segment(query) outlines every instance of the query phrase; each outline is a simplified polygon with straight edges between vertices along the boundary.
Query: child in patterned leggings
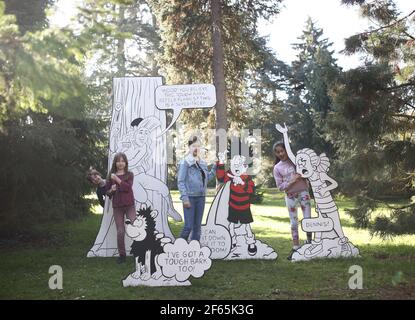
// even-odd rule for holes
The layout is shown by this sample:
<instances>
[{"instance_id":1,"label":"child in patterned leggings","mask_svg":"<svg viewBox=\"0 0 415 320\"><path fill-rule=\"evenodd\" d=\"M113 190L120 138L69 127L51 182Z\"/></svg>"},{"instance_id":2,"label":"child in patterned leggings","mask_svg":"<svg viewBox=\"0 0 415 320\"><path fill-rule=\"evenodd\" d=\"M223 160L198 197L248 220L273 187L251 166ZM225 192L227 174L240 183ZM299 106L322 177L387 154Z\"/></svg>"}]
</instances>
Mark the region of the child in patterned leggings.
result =
<instances>
[{"instance_id":1,"label":"child in patterned leggings","mask_svg":"<svg viewBox=\"0 0 415 320\"><path fill-rule=\"evenodd\" d=\"M273 145L273 150L276 157L276 163L274 167L273 173L278 189L286 193L285 198L286 205L288 209L290 218L291 230L293 243L293 247L287 259L291 260L292 255L300 246L299 242L298 223L298 213L297 209L300 204L304 218L311 218L311 211L310 196L308 190L308 186L305 179L304 179L298 174L296 174L295 166L289 159L283 142L278 142ZM307 242L311 242L312 238L312 234L308 232L307 235Z\"/></svg>"}]
</instances>

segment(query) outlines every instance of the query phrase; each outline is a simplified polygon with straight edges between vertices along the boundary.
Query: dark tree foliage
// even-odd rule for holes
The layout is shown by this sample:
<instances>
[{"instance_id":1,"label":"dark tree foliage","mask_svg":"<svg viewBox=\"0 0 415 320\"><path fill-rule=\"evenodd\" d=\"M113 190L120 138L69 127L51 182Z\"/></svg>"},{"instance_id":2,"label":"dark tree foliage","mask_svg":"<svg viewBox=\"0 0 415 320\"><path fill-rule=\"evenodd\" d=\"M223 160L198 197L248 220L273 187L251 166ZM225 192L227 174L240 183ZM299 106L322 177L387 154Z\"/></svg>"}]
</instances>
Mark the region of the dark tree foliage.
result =
<instances>
[{"instance_id":1,"label":"dark tree foliage","mask_svg":"<svg viewBox=\"0 0 415 320\"><path fill-rule=\"evenodd\" d=\"M269 56L270 52L266 45L266 41L258 35L257 25L260 18L269 18L278 14L281 1L276 0L246 1L221 1L222 21L222 38L224 53L224 67L229 128L239 128L247 122L246 114L244 107L250 94L247 90L250 84L259 83L259 78L265 75L261 70L266 62L270 61ZM209 0L197 1L192 0L180 1L158 1L148 0L150 6L155 14L160 27L163 51L160 62L168 83L212 83L212 39L211 35L212 21L210 4ZM207 123L207 126L213 128L214 122L214 113L203 111L187 111L185 117L189 122L198 123ZM259 94L256 98L260 98Z\"/></svg>"},{"instance_id":2,"label":"dark tree foliage","mask_svg":"<svg viewBox=\"0 0 415 320\"><path fill-rule=\"evenodd\" d=\"M82 76L83 64L83 50L75 35L69 30L47 29L20 34L14 15L4 15L4 2L0 3L0 146L3 157L3 162L0 168L0 190L3 200L0 207L0 238L27 233L41 223L83 216L89 212L90 201L84 198L93 191L85 178L85 172L90 165L96 165L104 158L102 145L104 140L102 135L103 129L101 121L88 117L93 102L89 99L87 88Z\"/></svg>"},{"instance_id":3,"label":"dark tree foliage","mask_svg":"<svg viewBox=\"0 0 415 320\"><path fill-rule=\"evenodd\" d=\"M315 23L309 18L306 23L303 33L298 39L299 41L292 46L297 51L297 59L293 61L290 70L288 77L289 81L289 86L287 90L288 97L285 102L284 108L287 125L292 129L291 137L293 144L296 149L301 148L306 146L315 150L319 153L324 152L331 158L335 155L335 151L331 142L324 137L325 131L325 121L328 114L333 111L332 100L329 94L330 87L340 74L341 70L337 65L331 49L332 44L325 38L323 38L323 30L317 27Z\"/></svg>"},{"instance_id":4,"label":"dark tree foliage","mask_svg":"<svg viewBox=\"0 0 415 320\"><path fill-rule=\"evenodd\" d=\"M359 52L365 56L365 63L361 67L347 71L341 75L331 89L331 96L336 110L327 117L327 136L338 149L337 173L345 194L355 197L357 206L349 211L359 226L369 227L372 232L382 236L415 233L415 204L409 200L415 193L415 143L414 139L415 127L415 80L414 21L415 11L403 14L398 11L393 1L386 0L378 1L346 1L342 3L349 5L359 5L364 16L376 21L378 26L353 36L346 40L345 54L353 54ZM373 217L374 209L383 207L388 209L389 215ZM408 199L401 206L390 206L386 200L391 199Z\"/></svg>"},{"instance_id":5,"label":"dark tree foliage","mask_svg":"<svg viewBox=\"0 0 415 320\"><path fill-rule=\"evenodd\" d=\"M53 4L56 0L5 0L5 14L14 15L16 18L16 23L19 27L19 31L23 34L28 31L36 31L44 29L48 26L48 21L46 15L45 10Z\"/></svg>"}]
</instances>

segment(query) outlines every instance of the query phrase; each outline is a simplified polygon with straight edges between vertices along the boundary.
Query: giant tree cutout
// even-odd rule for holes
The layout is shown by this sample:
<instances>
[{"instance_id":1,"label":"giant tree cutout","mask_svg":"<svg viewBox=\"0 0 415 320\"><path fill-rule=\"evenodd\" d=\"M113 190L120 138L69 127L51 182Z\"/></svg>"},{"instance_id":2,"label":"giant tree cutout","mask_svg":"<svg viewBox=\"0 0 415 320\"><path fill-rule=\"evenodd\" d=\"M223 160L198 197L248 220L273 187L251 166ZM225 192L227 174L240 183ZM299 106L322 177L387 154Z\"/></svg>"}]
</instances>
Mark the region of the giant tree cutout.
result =
<instances>
[{"instance_id":1,"label":"giant tree cutout","mask_svg":"<svg viewBox=\"0 0 415 320\"><path fill-rule=\"evenodd\" d=\"M172 240L175 240L168 223L168 215L177 221L181 221L181 215L174 209L169 190L166 184L167 178L166 136L161 134L166 128L166 112L155 107L155 89L162 85L162 77L150 77L130 78L113 78L113 92L114 96L110 132L108 160L108 168L110 168L114 155L118 152L126 153L129 163L129 170L135 174L133 188L136 204L136 209L152 207L159 213L155 218L156 230ZM116 231L111 202L107 198L100 229L94 244L88 253L88 257L98 256L109 257L118 255ZM126 248L130 247L132 239L125 237Z\"/></svg>"}]
</instances>

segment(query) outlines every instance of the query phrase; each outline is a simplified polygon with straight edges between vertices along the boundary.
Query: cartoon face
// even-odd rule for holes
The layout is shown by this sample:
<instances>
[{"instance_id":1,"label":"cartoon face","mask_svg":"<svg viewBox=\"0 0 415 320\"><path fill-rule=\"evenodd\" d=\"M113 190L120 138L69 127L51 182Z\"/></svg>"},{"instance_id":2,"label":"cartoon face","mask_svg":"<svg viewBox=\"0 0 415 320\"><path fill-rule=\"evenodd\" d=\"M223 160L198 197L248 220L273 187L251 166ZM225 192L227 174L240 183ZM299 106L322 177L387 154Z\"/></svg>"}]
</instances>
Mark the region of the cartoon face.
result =
<instances>
[{"instance_id":1,"label":"cartoon face","mask_svg":"<svg viewBox=\"0 0 415 320\"><path fill-rule=\"evenodd\" d=\"M138 129L135 135L135 142L140 146L144 145L146 142L149 134L149 130L145 128L142 128Z\"/></svg>"},{"instance_id":2,"label":"cartoon face","mask_svg":"<svg viewBox=\"0 0 415 320\"><path fill-rule=\"evenodd\" d=\"M147 227L147 223L146 218L140 215L137 215L136 219L132 222L128 219L126 221L126 234L131 238L136 241L141 241L145 239L147 235L147 230L146 232Z\"/></svg>"},{"instance_id":3,"label":"cartoon face","mask_svg":"<svg viewBox=\"0 0 415 320\"><path fill-rule=\"evenodd\" d=\"M314 172L314 170L313 165L312 165L310 156L304 153L298 153L296 157L296 167L297 173L301 175L303 178L307 178L311 177Z\"/></svg>"},{"instance_id":4,"label":"cartoon face","mask_svg":"<svg viewBox=\"0 0 415 320\"><path fill-rule=\"evenodd\" d=\"M243 162L245 162L245 158L246 157L237 155L233 157L230 164L230 168L232 175L239 177L240 176L247 172L247 165Z\"/></svg>"}]
</instances>

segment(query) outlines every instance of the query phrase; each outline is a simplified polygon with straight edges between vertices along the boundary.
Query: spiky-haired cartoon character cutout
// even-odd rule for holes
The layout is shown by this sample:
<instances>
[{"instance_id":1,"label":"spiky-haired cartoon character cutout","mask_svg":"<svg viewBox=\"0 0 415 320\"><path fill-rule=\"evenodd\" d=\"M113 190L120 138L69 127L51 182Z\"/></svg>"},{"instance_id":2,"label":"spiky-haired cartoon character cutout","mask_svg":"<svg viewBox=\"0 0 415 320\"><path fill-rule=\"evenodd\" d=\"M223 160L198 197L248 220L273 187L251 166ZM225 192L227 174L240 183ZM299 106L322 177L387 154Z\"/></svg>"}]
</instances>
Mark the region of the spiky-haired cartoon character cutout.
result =
<instances>
[{"instance_id":1,"label":"spiky-haired cartoon character cutout","mask_svg":"<svg viewBox=\"0 0 415 320\"><path fill-rule=\"evenodd\" d=\"M278 255L273 248L256 238L251 227L253 220L253 216L251 210L251 203L255 189L255 185L251 175L248 174L248 165L244 156L236 155L230 160L230 167L228 171L225 170L226 153L229 151L218 152L217 172L216 172L218 180L224 183L217 192L210 207L206 221L202 228L201 244L210 248L212 252L212 259L238 260L255 259L261 259L272 260L276 259Z\"/></svg>"},{"instance_id":2,"label":"spiky-haired cartoon character cutout","mask_svg":"<svg viewBox=\"0 0 415 320\"><path fill-rule=\"evenodd\" d=\"M232 248L236 247L236 239L235 226L244 225L246 232L245 240L248 245L248 254L254 256L257 252L257 248L255 242L255 238L250 225L253 221L252 214L250 208L251 200L251 196L254 192L255 185L250 175L246 174L247 168L244 156L235 155L231 161L229 170L225 173L224 163L219 158L217 169L217 177L220 182L225 182L231 181L230 187L229 208L228 220L229 222L229 229L232 241Z\"/></svg>"},{"instance_id":3,"label":"spiky-haired cartoon character cutout","mask_svg":"<svg viewBox=\"0 0 415 320\"><path fill-rule=\"evenodd\" d=\"M276 124L276 129L284 135L284 144L289 158L296 166L296 172L304 178L308 179L312 188L316 204L316 210L318 217L308 218L302 219L302 229L307 232L315 232L314 240L309 244L305 244L295 251L292 257L292 261L305 260L324 257L340 257L359 256L359 250L352 244L344 234L341 224L338 209L331 195L330 191L334 189L338 186L337 182L327 175L330 164L328 157L323 153L318 156L314 150L307 148L299 150L295 156L290 147L287 127Z\"/></svg>"}]
</instances>

